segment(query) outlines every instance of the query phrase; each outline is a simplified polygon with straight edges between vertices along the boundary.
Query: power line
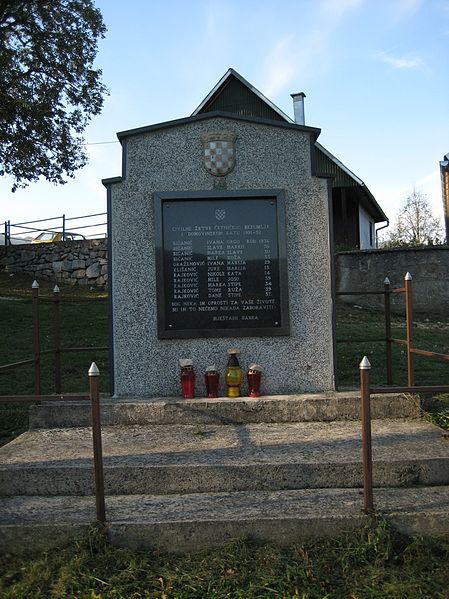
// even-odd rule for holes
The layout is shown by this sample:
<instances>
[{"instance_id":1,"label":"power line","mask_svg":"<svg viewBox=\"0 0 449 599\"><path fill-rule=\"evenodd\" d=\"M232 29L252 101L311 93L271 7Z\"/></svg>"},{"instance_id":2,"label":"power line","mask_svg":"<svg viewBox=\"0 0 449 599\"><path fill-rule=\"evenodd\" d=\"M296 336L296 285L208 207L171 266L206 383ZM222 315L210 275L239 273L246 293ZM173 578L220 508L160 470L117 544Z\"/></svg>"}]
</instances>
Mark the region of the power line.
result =
<instances>
[{"instance_id":1,"label":"power line","mask_svg":"<svg viewBox=\"0 0 449 599\"><path fill-rule=\"evenodd\" d=\"M119 143L119 141L117 139L116 141L112 141L94 142L87 142L84 144L82 144L86 146L93 145L99 145L112 144Z\"/></svg>"}]
</instances>

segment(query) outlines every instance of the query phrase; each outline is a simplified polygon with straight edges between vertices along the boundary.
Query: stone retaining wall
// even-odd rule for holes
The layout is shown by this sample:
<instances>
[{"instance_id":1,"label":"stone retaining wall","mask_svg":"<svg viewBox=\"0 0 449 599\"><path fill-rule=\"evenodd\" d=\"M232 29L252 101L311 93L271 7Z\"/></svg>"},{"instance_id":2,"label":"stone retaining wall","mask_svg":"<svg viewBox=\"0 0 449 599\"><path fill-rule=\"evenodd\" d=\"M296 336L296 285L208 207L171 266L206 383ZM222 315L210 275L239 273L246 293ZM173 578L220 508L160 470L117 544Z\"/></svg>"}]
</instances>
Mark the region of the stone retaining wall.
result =
<instances>
[{"instance_id":1,"label":"stone retaining wall","mask_svg":"<svg viewBox=\"0 0 449 599\"><path fill-rule=\"evenodd\" d=\"M391 288L403 286L404 275L408 271L412 274L413 280L415 311L449 315L449 247L427 248L353 251L338 253L335 258L337 291L383 290L383 282L386 276L390 279ZM0 268L5 267L12 272L27 272L37 279L41 278L72 284L97 286L104 289L107 285L108 274L107 239L59 242L54 244L39 244L17 245L8 247L6 253L4 247L0 247ZM345 296L343 300L352 303L379 308L383 306L383 296ZM393 309L401 313L404 309L403 295L393 295Z\"/></svg>"},{"instance_id":2,"label":"stone retaining wall","mask_svg":"<svg viewBox=\"0 0 449 599\"><path fill-rule=\"evenodd\" d=\"M412 275L413 289L413 300L414 310L418 312L445 316L449 317L449 247L443 247L377 250L342 252L336 255L336 288L337 292L373 290L383 291L385 277L389 278L392 289L404 286L404 277L407 271ZM343 301L364 306L383 307L384 296L341 296ZM404 294L393 294L392 299L393 310L399 313L404 313Z\"/></svg>"},{"instance_id":3,"label":"stone retaining wall","mask_svg":"<svg viewBox=\"0 0 449 599\"><path fill-rule=\"evenodd\" d=\"M23 272L28 273L38 280L45 279L75 285L89 285L103 288L107 287L108 274L107 239L95 239L93 240L70 241L47 244L37 244L15 245L7 247L0 247L0 268L6 268L11 272Z\"/></svg>"}]
</instances>

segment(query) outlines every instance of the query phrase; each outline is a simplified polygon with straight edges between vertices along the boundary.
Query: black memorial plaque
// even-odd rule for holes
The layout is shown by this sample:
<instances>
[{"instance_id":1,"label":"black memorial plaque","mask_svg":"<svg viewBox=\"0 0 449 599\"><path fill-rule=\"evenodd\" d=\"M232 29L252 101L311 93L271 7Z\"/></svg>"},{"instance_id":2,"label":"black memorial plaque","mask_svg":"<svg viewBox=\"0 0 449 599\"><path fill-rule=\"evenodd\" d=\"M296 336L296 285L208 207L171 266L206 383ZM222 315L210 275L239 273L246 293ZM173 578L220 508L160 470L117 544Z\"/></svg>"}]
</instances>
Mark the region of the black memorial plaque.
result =
<instances>
[{"instance_id":1,"label":"black memorial plaque","mask_svg":"<svg viewBox=\"0 0 449 599\"><path fill-rule=\"evenodd\" d=\"M156 234L157 240L156 259L158 294L158 333L160 338L215 336L288 335L288 315L284 209L282 192L211 192L191 194L155 194Z\"/></svg>"}]
</instances>

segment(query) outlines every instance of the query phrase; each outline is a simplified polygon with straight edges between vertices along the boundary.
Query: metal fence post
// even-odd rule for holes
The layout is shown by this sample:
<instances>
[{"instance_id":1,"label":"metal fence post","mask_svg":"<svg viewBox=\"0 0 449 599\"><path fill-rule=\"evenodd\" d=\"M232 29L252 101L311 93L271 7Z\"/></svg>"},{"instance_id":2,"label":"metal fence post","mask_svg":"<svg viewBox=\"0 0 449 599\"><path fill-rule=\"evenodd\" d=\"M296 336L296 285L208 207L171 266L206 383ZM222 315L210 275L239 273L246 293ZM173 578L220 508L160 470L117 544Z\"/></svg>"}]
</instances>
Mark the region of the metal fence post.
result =
<instances>
[{"instance_id":1,"label":"metal fence post","mask_svg":"<svg viewBox=\"0 0 449 599\"><path fill-rule=\"evenodd\" d=\"M60 289L56 284L53 290L53 327L54 349L54 376L55 394L61 394L61 354L60 331Z\"/></svg>"},{"instance_id":2,"label":"metal fence post","mask_svg":"<svg viewBox=\"0 0 449 599\"><path fill-rule=\"evenodd\" d=\"M40 369L41 365L40 354L40 334L39 311L39 284L35 279L32 285L32 303L33 325L33 339L34 361L34 395L40 395L41 391L41 382Z\"/></svg>"},{"instance_id":3,"label":"metal fence post","mask_svg":"<svg viewBox=\"0 0 449 599\"><path fill-rule=\"evenodd\" d=\"M370 398L370 394L369 373L371 366L367 357L365 356L359 365L360 371L361 397L362 433L363 474L364 498L364 507L365 513L373 512L373 495L372 472L372 454L371 431Z\"/></svg>"},{"instance_id":4,"label":"metal fence post","mask_svg":"<svg viewBox=\"0 0 449 599\"><path fill-rule=\"evenodd\" d=\"M385 315L385 325L386 347L386 362L387 384L392 386L392 352L391 329L391 294L390 281L387 276L384 280L384 293Z\"/></svg>"},{"instance_id":5,"label":"metal fence post","mask_svg":"<svg viewBox=\"0 0 449 599\"><path fill-rule=\"evenodd\" d=\"M5 253L8 253L8 246L11 245L10 234L10 222L9 220L4 222L4 237Z\"/></svg>"},{"instance_id":6,"label":"metal fence post","mask_svg":"<svg viewBox=\"0 0 449 599\"><path fill-rule=\"evenodd\" d=\"M412 287L412 276L408 271L405 276L405 290L406 312L406 324L407 356L408 386L413 388L414 384L414 365L413 344L413 310Z\"/></svg>"},{"instance_id":7,"label":"metal fence post","mask_svg":"<svg viewBox=\"0 0 449 599\"><path fill-rule=\"evenodd\" d=\"M105 511L104 482L102 448L101 429L100 404L99 399L99 370L95 362L93 362L88 372L90 389L92 424L94 462L95 489L96 499L96 513L97 521L104 524L106 520Z\"/></svg>"}]
</instances>

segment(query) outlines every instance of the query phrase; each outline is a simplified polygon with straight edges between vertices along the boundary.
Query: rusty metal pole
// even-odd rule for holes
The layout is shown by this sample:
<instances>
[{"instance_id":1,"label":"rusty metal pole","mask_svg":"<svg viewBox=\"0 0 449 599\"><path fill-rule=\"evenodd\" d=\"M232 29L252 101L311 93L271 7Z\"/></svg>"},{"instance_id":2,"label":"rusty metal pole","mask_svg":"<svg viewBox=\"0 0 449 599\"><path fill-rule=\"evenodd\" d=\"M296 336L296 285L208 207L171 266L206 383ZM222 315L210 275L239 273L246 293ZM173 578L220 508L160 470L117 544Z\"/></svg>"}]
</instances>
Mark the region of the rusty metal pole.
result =
<instances>
[{"instance_id":1,"label":"rusty metal pole","mask_svg":"<svg viewBox=\"0 0 449 599\"><path fill-rule=\"evenodd\" d=\"M56 284L53 290L53 326L54 348L54 376L55 394L61 394L61 355L60 332L60 289Z\"/></svg>"},{"instance_id":2,"label":"rusty metal pole","mask_svg":"<svg viewBox=\"0 0 449 599\"><path fill-rule=\"evenodd\" d=\"M361 395L362 434L363 473L364 499L364 507L365 513L369 513L373 511L373 494L372 471L372 453L371 430L370 397L370 392L369 373L371 366L367 357L365 356L359 365L360 371Z\"/></svg>"},{"instance_id":3,"label":"rusty metal pole","mask_svg":"<svg viewBox=\"0 0 449 599\"><path fill-rule=\"evenodd\" d=\"M407 351L407 359L408 387L414 387L414 364L413 343L413 311L412 288L412 276L408 271L405 276L405 290L406 312L406 329Z\"/></svg>"},{"instance_id":4,"label":"rusty metal pole","mask_svg":"<svg viewBox=\"0 0 449 599\"><path fill-rule=\"evenodd\" d=\"M89 377L91 406L93 443L94 463L95 488L96 502L96 513L97 521L104 525L106 520L105 511L104 482L102 449L101 428L99 393L99 371L97 365L93 362L88 372Z\"/></svg>"},{"instance_id":5,"label":"rusty metal pole","mask_svg":"<svg viewBox=\"0 0 449 599\"><path fill-rule=\"evenodd\" d=\"M32 284L32 304L33 326L33 340L34 362L34 395L41 395L41 375L40 371L41 367L40 352L40 334L39 311L39 284L35 279Z\"/></svg>"},{"instance_id":6,"label":"rusty metal pole","mask_svg":"<svg viewBox=\"0 0 449 599\"><path fill-rule=\"evenodd\" d=\"M387 384L391 385L393 384L392 367L392 352L391 329L391 294L390 281L387 276L384 280L384 292L385 314L385 325L386 347L386 362Z\"/></svg>"}]
</instances>

